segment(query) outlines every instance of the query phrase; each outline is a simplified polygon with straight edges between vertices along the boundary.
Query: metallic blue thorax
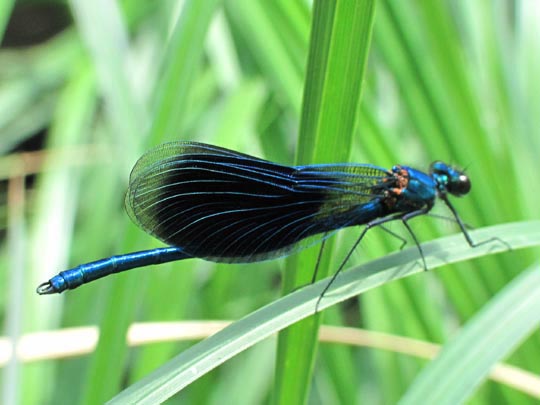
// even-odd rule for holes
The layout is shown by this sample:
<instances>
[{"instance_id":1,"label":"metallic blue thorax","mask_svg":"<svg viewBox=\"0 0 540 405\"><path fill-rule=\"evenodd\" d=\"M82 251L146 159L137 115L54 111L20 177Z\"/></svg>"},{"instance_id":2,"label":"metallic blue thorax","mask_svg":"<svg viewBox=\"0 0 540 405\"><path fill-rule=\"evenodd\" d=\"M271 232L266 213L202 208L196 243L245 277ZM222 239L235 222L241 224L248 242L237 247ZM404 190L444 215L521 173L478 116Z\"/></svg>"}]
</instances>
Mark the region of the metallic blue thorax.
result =
<instances>
[{"instance_id":1,"label":"metallic blue thorax","mask_svg":"<svg viewBox=\"0 0 540 405\"><path fill-rule=\"evenodd\" d=\"M396 211L409 211L412 209L419 209L423 207L432 207L437 196L437 182L428 174L406 166L394 166L392 172L400 175L405 172L408 176L406 180L406 186L400 189L400 192L394 207Z\"/></svg>"}]
</instances>

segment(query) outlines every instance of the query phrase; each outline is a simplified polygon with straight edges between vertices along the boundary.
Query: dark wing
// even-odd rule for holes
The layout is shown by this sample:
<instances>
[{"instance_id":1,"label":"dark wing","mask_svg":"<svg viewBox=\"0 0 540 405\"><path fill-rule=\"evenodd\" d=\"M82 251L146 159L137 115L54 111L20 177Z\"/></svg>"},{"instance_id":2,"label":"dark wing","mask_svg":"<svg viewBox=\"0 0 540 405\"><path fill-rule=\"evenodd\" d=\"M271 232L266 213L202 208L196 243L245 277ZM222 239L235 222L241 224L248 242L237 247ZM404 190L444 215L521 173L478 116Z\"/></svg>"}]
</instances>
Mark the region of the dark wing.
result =
<instances>
[{"instance_id":1,"label":"dark wing","mask_svg":"<svg viewBox=\"0 0 540 405\"><path fill-rule=\"evenodd\" d=\"M144 230L167 244L180 247L193 256L221 262L247 262L272 258L287 254L303 239L316 234L322 239L328 232L357 223L355 213L363 204L370 203L381 197L372 193L372 188L389 175L384 169L366 165L321 165L288 167L225 149L193 142L176 142L161 145L142 156L132 171L125 202L127 211L132 220Z\"/></svg>"}]
</instances>

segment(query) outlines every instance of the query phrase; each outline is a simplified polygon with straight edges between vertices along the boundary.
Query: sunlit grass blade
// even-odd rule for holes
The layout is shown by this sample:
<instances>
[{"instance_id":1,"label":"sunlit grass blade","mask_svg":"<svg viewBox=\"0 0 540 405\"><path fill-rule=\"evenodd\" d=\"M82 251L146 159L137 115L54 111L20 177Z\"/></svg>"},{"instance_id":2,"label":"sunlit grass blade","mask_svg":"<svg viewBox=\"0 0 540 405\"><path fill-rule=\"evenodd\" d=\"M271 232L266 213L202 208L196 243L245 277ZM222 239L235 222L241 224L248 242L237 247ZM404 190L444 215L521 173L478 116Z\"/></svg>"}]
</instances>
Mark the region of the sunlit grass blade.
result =
<instances>
[{"instance_id":1,"label":"sunlit grass blade","mask_svg":"<svg viewBox=\"0 0 540 405\"><path fill-rule=\"evenodd\" d=\"M3 37L6 25L15 2L14 0L6 0L1 3L0 8L0 42Z\"/></svg>"},{"instance_id":2,"label":"sunlit grass blade","mask_svg":"<svg viewBox=\"0 0 540 405\"><path fill-rule=\"evenodd\" d=\"M294 292L255 312L180 354L165 365L113 398L110 403L117 404L127 403L150 404L164 401L206 373L242 351L292 324L313 314L322 290L327 286L329 279L325 279ZM433 270L443 265L493 254L510 249L516 250L527 247L540 245L540 222L527 222L507 224L481 229L472 233L473 238L481 240L494 236L501 238L505 243L496 242L472 248L464 242L461 234L443 238L422 245L425 253L428 266ZM328 290L318 306L320 310L379 286L424 271L418 261L418 251L415 246L401 252L390 255L347 271L340 275Z\"/></svg>"},{"instance_id":3,"label":"sunlit grass blade","mask_svg":"<svg viewBox=\"0 0 540 405\"><path fill-rule=\"evenodd\" d=\"M347 161L350 155L353 134L357 121L363 80L369 52L374 12L374 1L328 2L321 0L314 3L312 28L297 154L297 164ZM278 340L278 348L274 404L302 403L306 401L312 377L312 372L317 350L317 336L320 318L316 316L281 333ZM283 280L283 291L288 292L311 281L318 255L317 247L288 260ZM329 270L328 263L332 250L332 243L327 243L318 270L317 278L324 278Z\"/></svg>"},{"instance_id":4,"label":"sunlit grass blade","mask_svg":"<svg viewBox=\"0 0 540 405\"><path fill-rule=\"evenodd\" d=\"M408 391L401 404L433 403L449 405L466 402L475 390L486 378L493 366L510 353L529 335L539 328L540 322L540 267L535 265L521 274L492 299L463 329L456 337L445 346L437 358L426 367Z\"/></svg>"}]
</instances>

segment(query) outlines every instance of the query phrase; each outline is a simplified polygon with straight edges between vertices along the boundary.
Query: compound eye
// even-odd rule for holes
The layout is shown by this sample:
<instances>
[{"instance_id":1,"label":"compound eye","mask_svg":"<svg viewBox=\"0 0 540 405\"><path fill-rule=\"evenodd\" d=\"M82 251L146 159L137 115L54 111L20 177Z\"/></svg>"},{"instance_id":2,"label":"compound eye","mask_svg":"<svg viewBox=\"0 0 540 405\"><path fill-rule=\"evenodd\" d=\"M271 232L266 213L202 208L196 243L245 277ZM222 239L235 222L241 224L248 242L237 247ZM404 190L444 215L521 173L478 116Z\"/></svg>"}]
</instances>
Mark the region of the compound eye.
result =
<instances>
[{"instance_id":1,"label":"compound eye","mask_svg":"<svg viewBox=\"0 0 540 405\"><path fill-rule=\"evenodd\" d=\"M465 195L469 193L471 189L471 184L470 180L467 175L463 174L459 174L456 178L452 178L448 185L448 192L456 196L461 196Z\"/></svg>"}]
</instances>

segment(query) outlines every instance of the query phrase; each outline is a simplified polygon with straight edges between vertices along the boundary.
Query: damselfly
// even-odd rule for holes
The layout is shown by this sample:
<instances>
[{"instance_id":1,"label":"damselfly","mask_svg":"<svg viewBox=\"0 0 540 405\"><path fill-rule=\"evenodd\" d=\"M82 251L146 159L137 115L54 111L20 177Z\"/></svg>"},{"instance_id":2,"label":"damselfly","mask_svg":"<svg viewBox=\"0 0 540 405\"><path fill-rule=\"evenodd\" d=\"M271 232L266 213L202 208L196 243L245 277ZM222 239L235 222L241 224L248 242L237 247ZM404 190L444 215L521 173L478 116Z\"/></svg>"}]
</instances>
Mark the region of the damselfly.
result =
<instances>
[{"instance_id":1,"label":"damselfly","mask_svg":"<svg viewBox=\"0 0 540 405\"><path fill-rule=\"evenodd\" d=\"M369 164L323 164L289 167L222 148L194 142L174 142L161 145L143 155L132 170L124 205L132 220L144 230L170 246L111 257L78 266L60 273L38 287L38 294L60 293L111 274L149 265L191 258L200 258L216 262L241 263L265 260L288 255L315 241L320 241L342 228L358 225L365 226L354 246L358 244L369 229L394 220L401 220L418 247L423 261L424 256L419 243L408 222L411 218L428 213L439 197L448 207L470 246L476 246L447 196L463 196L471 190L470 179L461 171L440 161L432 163L428 174L406 166L395 166L389 170Z\"/></svg>"}]
</instances>

